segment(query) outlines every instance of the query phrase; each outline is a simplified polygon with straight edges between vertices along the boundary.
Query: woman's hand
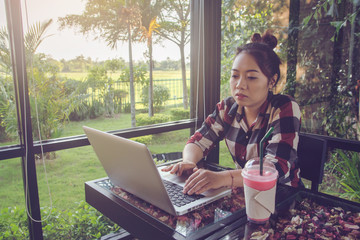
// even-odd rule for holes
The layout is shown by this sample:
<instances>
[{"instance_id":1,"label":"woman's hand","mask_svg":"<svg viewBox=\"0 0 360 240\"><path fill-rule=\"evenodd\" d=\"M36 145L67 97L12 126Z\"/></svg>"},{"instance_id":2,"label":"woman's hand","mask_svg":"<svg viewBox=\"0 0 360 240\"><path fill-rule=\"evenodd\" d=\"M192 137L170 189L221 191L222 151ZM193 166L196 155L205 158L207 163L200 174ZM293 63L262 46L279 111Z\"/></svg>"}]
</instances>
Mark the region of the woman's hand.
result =
<instances>
[{"instance_id":1,"label":"woman's hand","mask_svg":"<svg viewBox=\"0 0 360 240\"><path fill-rule=\"evenodd\" d=\"M189 170L193 170L197 169L197 165L194 163L190 162L186 162L182 161L182 162L177 163L173 165L171 165L160 170L167 172L170 171L171 174L178 174L176 175L181 176L183 173L188 171Z\"/></svg>"},{"instance_id":2,"label":"woman's hand","mask_svg":"<svg viewBox=\"0 0 360 240\"><path fill-rule=\"evenodd\" d=\"M209 170L203 169L199 169L195 168L193 173L186 181L183 191L184 194L200 194L210 189L216 189L227 185L227 180L229 174L225 171L221 172L214 172Z\"/></svg>"},{"instance_id":3,"label":"woman's hand","mask_svg":"<svg viewBox=\"0 0 360 240\"><path fill-rule=\"evenodd\" d=\"M186 144L183 151L183 157L182 162L179 162L173 165L163 168L162 171L168 172L169 170L171 174L176 174L180 177L183 173L187 173L189 174L193 173L193 170L197 169L197 167L196 163L200 161L203 156L203 153L201 149L195 144L189 143L191 144Z\"/></svg>"}]
</instances>

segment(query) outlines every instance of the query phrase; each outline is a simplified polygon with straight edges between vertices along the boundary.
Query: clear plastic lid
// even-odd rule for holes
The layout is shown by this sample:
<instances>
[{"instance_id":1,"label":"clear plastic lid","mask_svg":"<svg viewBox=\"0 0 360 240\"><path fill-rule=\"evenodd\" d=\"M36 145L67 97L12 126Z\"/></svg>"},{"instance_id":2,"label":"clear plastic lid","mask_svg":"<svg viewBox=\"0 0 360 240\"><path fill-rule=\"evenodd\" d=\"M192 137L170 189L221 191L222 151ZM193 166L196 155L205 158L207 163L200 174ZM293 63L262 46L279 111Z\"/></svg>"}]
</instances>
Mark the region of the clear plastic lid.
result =
<instances>
[{"instance_id":1,"label":"clear plastic lid","mask_svg":"<svg viewBox=\"0 0 360 240\"><path fill-rule=\"evenodd\" d=\"M260 162L259 158L255 158L250 160L245 164L244 170L243 168L242 173L243 177L249 177L253 179L255 178L264 181L265 179L263 178L270 180L278 177L278 172L275 166L269 159L265 158L263 160L263 175L260 175Z\"/></svg>"}]
</instances>

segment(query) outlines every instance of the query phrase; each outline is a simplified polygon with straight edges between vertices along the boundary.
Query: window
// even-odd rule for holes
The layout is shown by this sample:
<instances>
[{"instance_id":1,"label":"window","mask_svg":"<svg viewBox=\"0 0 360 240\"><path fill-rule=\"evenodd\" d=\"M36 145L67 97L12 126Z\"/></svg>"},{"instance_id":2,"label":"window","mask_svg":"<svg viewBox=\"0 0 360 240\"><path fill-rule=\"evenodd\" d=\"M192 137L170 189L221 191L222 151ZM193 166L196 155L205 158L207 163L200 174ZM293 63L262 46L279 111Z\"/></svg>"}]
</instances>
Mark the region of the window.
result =
<instances>
[{"instance_id":1,"label":"window","mask_svg":"<svg viewBox=\"0 0 360 240\"><path fill-rule=\"evenodd\" d=\"M170 11L178 6L164 5L156 10L158 17L155 22L153 16L144 16L143 22L148 24L141 27L136 20L144 6L110 6L105 17L116 17L111 19L114 27L122 20L122 25L116 35L110 36L115 30L100 26L93 32L81 33L81 22L76 22L88 9L83 1L37 1L3 1L9 7L7 21L11 22L11 34L15 39L1 39L1 46L13 54L12 61L16 78L13 81L11 69L5 69L1 61L1 85L6 78L10 81L9 85L14 88L14 82L20 83L15 91L28 93L24 98L13 102L13 106L26 109L19 113L23 122L16 123L16 110L3 112L6 118L13 114L13 123L1 118L4 133L11 132L15 137L11 139L0 136L5 139L0 150L2 169L8 172L5 183L0 195L4 196L10 192L17 192L2 199L2 206L23 206L24 199L19 169L23 170L28 200L28 211L32 218L40 219L39 206L47 208L52 204L49 198L48 186L51 191L54 207L65 207L68 200L75 204L83 198L83 184L85 180L106 176L90 146L75 148L88 144L81 127L86 125L106 131L115 131L123 136L147 143L154 154L166 151L181 151L190 133L188 129L194 125L194 120L188 120L190 116L189 95L190 91L189 56L190 26L190 10L188 1L182 1L184 11L182 23L184 37L177 41L178 33L166 40L163 35L171 36L172 27L156 32L157 24L175 24L179 16ZM137 125L132 123L130 76L126 22L130 9L135 20L131 23L133 39L132 46L135 97L134 102ZM153 87L152 118L149 117L149 66L152 66ZM37 234L41 234L41 223L30 223L35 240ZM144 31L152 26L153 41L152 45ZM5 14L2 14L1 23L7 31ZM74 178L60 178L65 172L69 172ZM19 123L20 141L15 142ZM79 169L86 169L85 175L77 174ZM169 142L166 149L159 141ZM13 157L22 157L21 161L15 161ZM15 124L13 128L4 129L11 124ZM45 160L46 172L41 166ZM152 140L152 134L157 134L156 139ZM21 25L25 36L22 42L22 32ZM153 62L149 65L150 53ZM43 213L41 217L46 218L47 214ZM22 152L25 145L27 153ZM31 117L32 124L27 126ZM122 13L125 19L119 19ZM104 36L102 31L109 31ZM73 193L66 190L73 188ZM113 41L108 37L116 37ZM2 98L1 104L5 102Z\"/></svg>"},{"instance_id":2,"label":"window","mask_svg":"<svg viewBox=\"0 0 360 240\"><path fill-rule=\"evenodd\" d=\"M278 39L278 45L275 51L281 57L284 64L281 65L281 76L275 92L280 92L285 88L287 76L286 72L287 43L288 34L287 30L289 23L289 8L285 1L223 1L222 5L221 30L222 28L221 59L221 91L220 100L231 96L229 80L231 75L231 69L236 52L236 48L250 42L251 36L255 33L263 34L267 30L271 30ZM229 167L233 165L233 161L224 142L220 142L221 163Z\"/></svg>"},{"instance_id":3,"label":"window","mask_svg":"<svg viewBox=\"0 0 360 240\"><path fill-rule=\"evenodd\" d=\"M254 32L264 33L267 29L272 30L279 40L276 51L283 61L281 72L282 77L275 92L287 93L295 97L302 110L302 131L350 139L357 139L359 126L359 107L358 103L359 97L357 82L359 78L359 61L356 57L359 53L359 21L355 17L359 10L358 6L344 2L337 4L327 1L264 1L223 1L222 12L222 60L221 93L222 98L229 95L228 82L233 56L237 46L247 43Z\"/></svg>"}]
</instances>

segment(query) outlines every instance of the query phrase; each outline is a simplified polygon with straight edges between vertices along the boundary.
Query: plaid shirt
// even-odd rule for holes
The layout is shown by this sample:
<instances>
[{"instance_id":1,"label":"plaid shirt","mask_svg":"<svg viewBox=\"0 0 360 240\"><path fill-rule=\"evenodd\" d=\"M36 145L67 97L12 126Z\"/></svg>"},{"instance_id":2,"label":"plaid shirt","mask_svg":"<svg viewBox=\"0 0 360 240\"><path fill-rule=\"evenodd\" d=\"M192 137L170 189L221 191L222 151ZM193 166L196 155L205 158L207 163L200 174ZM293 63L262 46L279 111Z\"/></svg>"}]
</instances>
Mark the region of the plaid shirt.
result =
<instances>
[{"instance_id":1,"label":"plaid shirt","mask_svg":"<svg viewBox=\"0 0 360 240\"><path fill-rule=\"evenodd\" d=\"M263 104L255 121L249 128L246 122L244 109L236 103L233 97L229 97L218 103L214 112L208 116L200 129L189 139L188 143L195 143L201 148L205 157L214 146L221 140L225 139L226 144L235 163L238 168L243 168L247 160L259 156L259 143L270 127L274 127L274 131L264 143L264 156L269 157L276 167L279 173L279 183L296 187L298 186L300 177L300 170L297 165L297 148L299 139L300 121L300 117L301 113L298 105L291 97L284 95L275 95L269 92L268 98Z\"/></svg>"}]
</instances>

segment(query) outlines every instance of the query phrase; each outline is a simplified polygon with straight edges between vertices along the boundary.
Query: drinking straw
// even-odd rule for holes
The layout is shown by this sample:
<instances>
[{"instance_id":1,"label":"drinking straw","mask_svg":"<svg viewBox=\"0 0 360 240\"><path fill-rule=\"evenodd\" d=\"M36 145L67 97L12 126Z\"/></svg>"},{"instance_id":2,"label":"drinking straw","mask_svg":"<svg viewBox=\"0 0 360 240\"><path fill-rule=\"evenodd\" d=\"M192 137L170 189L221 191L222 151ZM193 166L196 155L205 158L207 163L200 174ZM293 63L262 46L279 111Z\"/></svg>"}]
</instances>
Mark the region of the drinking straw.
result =
<instances>
[{"instance_id":1,"label":"drinking straw","mask_svg":"<svg viewBox=\"0 0 360 240\"><path fill-rule=\"evenodd\" d=\"M261 139L260 144L260 174L262 177L263 173L263 144L266 139L267 139L274 129L274 127L271 127L267 132L263 138Z\"/></svg>"}]
</instances>

